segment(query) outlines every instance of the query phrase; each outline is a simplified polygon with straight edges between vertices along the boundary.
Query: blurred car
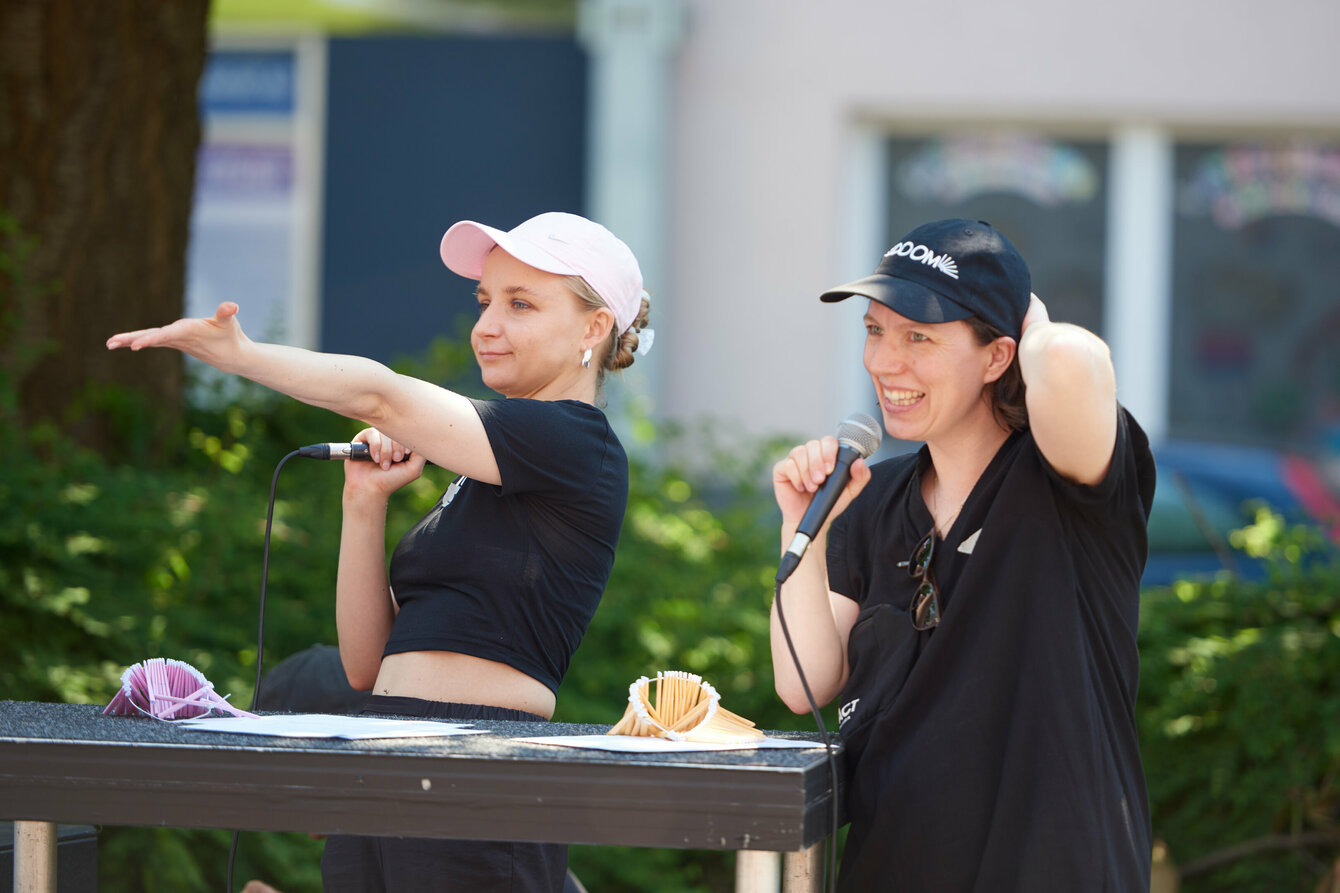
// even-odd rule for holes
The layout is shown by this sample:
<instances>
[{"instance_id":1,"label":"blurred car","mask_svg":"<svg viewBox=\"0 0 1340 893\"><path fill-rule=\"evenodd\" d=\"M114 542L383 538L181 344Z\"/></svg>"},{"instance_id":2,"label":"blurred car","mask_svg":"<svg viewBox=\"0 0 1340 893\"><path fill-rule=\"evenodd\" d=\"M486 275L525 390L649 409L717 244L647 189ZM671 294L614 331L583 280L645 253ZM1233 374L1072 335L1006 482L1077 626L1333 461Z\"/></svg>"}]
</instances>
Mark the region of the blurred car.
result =
<instances>
[{"instance_id":1,"label":"blurred car","mask_svg":"<svg viewBox=\"0 0 1340 893\"><path fill-rule=\"evenodd\" d=\"M1142 582L1146 586L1168 585L1177 579L1229 570L1251 579L1264 575L1263 565L1230 545L1230 532L1253 522L1256 503L1265 503L1292 522L1314 524L1340 543L1340 505L1335 486L1319 463L1301 456L1268 449L1227 444L1172 440L1154 447L1158 483L1149 521L1149 556Z\"/></svg>"}]
</instances>

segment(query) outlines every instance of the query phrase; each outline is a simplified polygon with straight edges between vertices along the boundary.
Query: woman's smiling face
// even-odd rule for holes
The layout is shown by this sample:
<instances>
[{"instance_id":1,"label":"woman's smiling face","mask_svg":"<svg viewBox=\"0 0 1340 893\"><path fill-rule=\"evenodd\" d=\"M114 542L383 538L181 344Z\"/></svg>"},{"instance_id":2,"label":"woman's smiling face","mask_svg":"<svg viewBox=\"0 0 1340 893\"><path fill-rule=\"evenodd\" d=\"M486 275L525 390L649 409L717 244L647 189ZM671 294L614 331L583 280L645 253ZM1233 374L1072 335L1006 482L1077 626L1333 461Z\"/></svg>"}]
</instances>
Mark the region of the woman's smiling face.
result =
<instances>
[{"instance_id":1,"label":"woman's smiling face","mask_svg":"<svg viewBox=\"0 0 1340 893\"><path fill-rule=\"evenodd\" d=\"M887 432L898 440L931 441L960 433L965 425L995 424L988 400L983 396L983 387L1001 374L992 370L992 345L981 345L966 322L922 323L907 319L878 301L871 300L864 318L867 333L864 351L864 364L873 382Z\"/></svg>"}]
</instances>

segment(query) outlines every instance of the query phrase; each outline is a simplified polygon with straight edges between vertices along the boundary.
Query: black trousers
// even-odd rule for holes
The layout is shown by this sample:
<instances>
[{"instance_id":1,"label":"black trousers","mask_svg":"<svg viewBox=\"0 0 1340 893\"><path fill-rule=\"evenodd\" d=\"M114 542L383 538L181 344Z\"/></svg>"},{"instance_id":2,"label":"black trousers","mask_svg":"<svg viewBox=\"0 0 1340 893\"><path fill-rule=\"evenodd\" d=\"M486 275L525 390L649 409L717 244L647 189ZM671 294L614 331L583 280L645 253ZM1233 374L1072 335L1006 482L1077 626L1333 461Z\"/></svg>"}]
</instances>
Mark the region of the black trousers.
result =
<instances>
[{"instance_id":1,"label":"black trousers","mask_svg":"<svg viewBox=\"0 0 1340 893\"><path fill-rule=\"evenodd\" d=\"M329 893L418 893L422 891L501 893L562 893L567 872L567 845L550 844L332 835L327 838L322 859L323 889ZM405 716L466 721L482 719L544 721L542 716L500 707L430 701L408 697L372 696L362 710L363 715Z\"/></svg>"}]
</instances>

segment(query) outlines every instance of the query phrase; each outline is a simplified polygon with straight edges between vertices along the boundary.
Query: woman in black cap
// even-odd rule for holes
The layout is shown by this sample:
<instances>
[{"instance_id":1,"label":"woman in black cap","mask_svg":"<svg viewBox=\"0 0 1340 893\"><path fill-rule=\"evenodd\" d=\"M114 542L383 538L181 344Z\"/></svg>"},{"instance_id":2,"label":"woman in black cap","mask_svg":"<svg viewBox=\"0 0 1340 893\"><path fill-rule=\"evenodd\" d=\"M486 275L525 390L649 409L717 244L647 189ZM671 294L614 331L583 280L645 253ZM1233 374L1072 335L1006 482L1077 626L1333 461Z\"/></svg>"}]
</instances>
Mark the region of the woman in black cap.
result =
<instances>
[{"instance_id":1,"label":"woman in black cap","mask_svg":"<svg viewBox=\"0 0 1340 893\"><path fill-rule=\"evenodd\" d=\"M1081 327L1050 321L1021 256L1004 236L985 223L955 219L922 225L889 250L873 276L824 292L823 301L867 298L865 360L890 436L925 443L918 452L868 466L858 459L831 521L780 592L786 623L814 698L822 706L838 697L850 830L838 879L844 890L1007 891L1148 890L1151 849L1148 805L1133 713L1139 672L1135 630L1155 469L1145 434L1116 400L1114 371L1106 344ZM827 436L796 447L773 470L785 547L814 493L834 468L839 444ZM773 607L772 651L778 695L797 713L811 709Z\"/></svg>"}]
</instances>

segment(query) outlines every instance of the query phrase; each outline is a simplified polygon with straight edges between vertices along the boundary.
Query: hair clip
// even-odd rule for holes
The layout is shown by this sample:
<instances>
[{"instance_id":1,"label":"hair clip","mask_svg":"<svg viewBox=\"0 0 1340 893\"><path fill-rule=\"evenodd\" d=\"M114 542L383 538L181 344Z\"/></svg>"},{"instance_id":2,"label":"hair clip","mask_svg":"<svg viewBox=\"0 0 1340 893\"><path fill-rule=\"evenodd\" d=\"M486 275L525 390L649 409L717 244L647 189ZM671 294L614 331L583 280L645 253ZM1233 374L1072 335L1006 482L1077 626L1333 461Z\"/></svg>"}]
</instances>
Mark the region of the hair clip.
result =
<instances>
[{"instance_id":1,"label":"hair clip","mask_svg":"<svg viewBox=\"0 0 1340 893\"><path fill-rule=\"evenodd\" d=\"M132 716L142 714L165 721L197 717L214 711L254 719L256 715L230 705L214 691L213 686L200 672L187 663L175 659L152 658L128 667L121 676L122 686L104 710L103 715Z\"/></svg>"},{"instance_id":2,"label":"hair clip","mask_svg":"<svg viewBox=\"0 0 1340 893\"><path fill-rule=\"evenodd\" d=\"M655 331L651 328L637 330L639 341L636 351L639 355L646 356L650 350L654 341Z\"/></svg>"}]
</instances>

